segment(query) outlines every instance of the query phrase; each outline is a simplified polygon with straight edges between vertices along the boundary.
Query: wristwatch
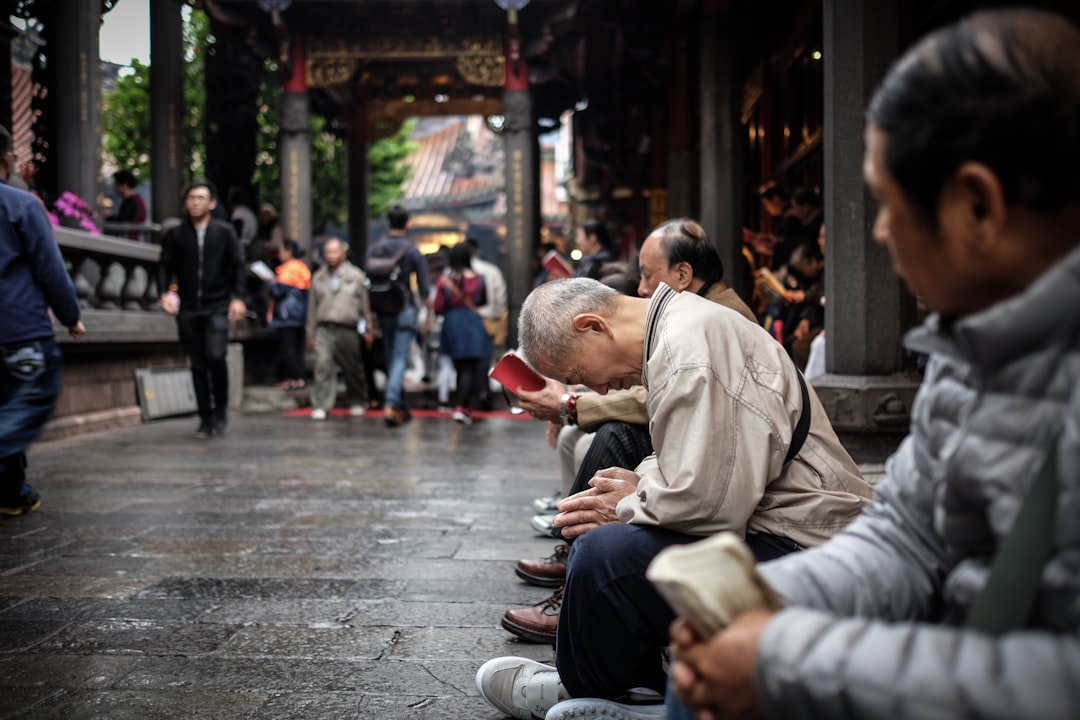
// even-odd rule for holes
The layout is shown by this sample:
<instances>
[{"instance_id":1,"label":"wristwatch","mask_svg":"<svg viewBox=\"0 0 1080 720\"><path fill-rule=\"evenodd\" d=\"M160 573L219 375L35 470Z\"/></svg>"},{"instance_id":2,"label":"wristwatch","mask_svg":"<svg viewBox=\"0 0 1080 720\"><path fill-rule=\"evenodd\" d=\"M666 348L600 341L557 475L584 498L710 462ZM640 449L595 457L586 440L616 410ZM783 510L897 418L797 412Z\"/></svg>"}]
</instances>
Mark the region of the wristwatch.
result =
<instances>
[{"instance_id":1,"label":"wristwatch","mask_svg":"<svg viewBox=\"0 0 1080 720\"><path fill-rule=\"evenodd\" d=\"M561 424L565 426L570 424L569 419L569 414L568 405L571 395L568 393L564 393L560 399L560 411L559 409Z\"/></svg>"}]
</instances>

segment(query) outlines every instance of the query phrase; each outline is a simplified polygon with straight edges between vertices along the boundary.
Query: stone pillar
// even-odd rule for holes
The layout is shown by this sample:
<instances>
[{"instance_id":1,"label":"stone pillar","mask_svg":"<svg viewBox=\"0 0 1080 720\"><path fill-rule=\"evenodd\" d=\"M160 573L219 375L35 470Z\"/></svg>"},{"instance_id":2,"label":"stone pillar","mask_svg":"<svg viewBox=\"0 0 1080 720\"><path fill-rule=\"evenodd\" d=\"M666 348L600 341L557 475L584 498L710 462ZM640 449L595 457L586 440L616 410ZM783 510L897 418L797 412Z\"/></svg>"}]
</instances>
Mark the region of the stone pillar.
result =
<instances>
[{"instance_id":1,"label":"stone pillar","mask_svg":"<svg viewBox=\"0 0 1080 720\"><path fill-rule=\"evenodd\" d=\"M739 114L741 102L741 88L737 73L738 50L736 35L739 30L730 13L722 11L717 2L705 2L700 29L699 95L700 119L700 222L717 248L725 268L725 279L742 298L749 298L751 288L747 287L744 275L732 269L742 267L742 219L741 152L738 140Z\"/></svg>"},{"instance_id":2,"label":"stone pillar","mask_svg":"<svg viewBox=\"0 0 1080 720\"><path fill-rule=\"evenodd\" d=\"M150 15L151 62L150 67L151 169L153 220L159 222L168 217L179 217L182 211L181 196L186 163L182 29L181 8L172 0L151 0Z\"/></svg>"},{"instance_id":3,"label":"stone pillar","mask_svg":"<svg viewBox=\"0 0 1080 720\"><path fill-rule=\"evenodd\" d=\"M531 261L538 234L539 215L534 200L539 180L539 166L537 162L537 138L534 128L526 62L518 48L516 13L510 11L504 91L504 111L505 123L503 134L506 163L506 225L508 254L505 275L507 285L509 313L508 344L515 347L517 340L517 318L525 298L532 288Z\"/></svg>"},{"instance_id":4,"label":"stone pillar","mask_svg":"<svg viewBox=\"0 0 1080 720\"><path fill-rule=\"evenodd\" d=\"M56 63L55 86L49 90L56 95L56 144L57 192L71 191L83 198L91 207L96 207L99 190L100 154L100 113L101 85L99 44L100 0L68 0L63 12L54 13L53 18L56 23L55 46L50 48L50 59Z\"/></svg>"},{"instance_id":5,"label":"stone pillar","mask_svg":"<svg viewBox=\"0 0 1080 720\"><path fill-rule=\"evenodd\" d=\"M284 85L281 101L280 148L280 173L282 185L282 208L281 219L284 238L296 240L305 250L311 247L312 209L310 192L311 174L310 112L306 74L306 41L302 36L293 39L292 74Z\"/></svg>"},{"instance_id":6,"label":"stone pillar","mask_svg":"<svg viewBox=\"0 0 1080 720\"><path fill-rule=\"evenodd\" d=\"M368 230L370 218L369 203L369 163L368 158L369 136L368 118L365 99L357 99L350 114L347 166L348 196L348 226L350 250L349 255L352 262L361 266L366 255L368 246Z\"/></svg>"},{"instance_id":7,"label":"stone pillar","mask_svg":"<svg viewBox=\"0 0 1080 720\"><path fill-rule=\"evenodd\" d=\"M902 285L892 269L887 251L872 241L872 229L876 208L865 187L862 176L864 111L875 89L897 52L897 0L825 0L823 7L824 100L824 195L827 241L826 286L828 290L826 364L829 375L814 382L836 428L844 430L904 430L916 381L895 374L901 369Z\"/></svg>"}]
</instances>

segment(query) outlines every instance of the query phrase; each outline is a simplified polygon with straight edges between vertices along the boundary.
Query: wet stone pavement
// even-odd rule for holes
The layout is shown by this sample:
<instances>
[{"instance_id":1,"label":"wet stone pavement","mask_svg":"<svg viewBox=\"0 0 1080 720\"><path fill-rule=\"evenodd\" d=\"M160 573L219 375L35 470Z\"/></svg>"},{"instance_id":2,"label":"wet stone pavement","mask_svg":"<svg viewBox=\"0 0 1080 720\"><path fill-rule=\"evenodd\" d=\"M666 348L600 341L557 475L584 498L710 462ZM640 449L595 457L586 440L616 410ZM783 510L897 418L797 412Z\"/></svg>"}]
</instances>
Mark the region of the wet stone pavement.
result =
<instances>
[{"instance_id":1,"label":"wet stone pavement","mask_svg":"<svg viewBox=\"0 0 1080 720\"><path fill-rule=\"evenodd\" d=\"M38 512L0 521L0 718L83 719L210 718L218 719L499 718L474 690L474 671L490 657L512 654L550 661L552 647L518 642L497 625L505 608L539 602L551 591L522 584L512 573L515 559L548 555L556 541L536 537L528 527L531 499L557 489L556 456L544 443L542 424L517 418L491 419L464 428L445 419L418 419L404 428L388 429L376 418L332 418L328 423L268 414L234 417L226 439L195 440L192 418L159 421L134 428L35 445L30 456L31 479L44 501ZM876 445L854 455L871 473L879 471L883 452Z\"/></svg>"}]
</instances>

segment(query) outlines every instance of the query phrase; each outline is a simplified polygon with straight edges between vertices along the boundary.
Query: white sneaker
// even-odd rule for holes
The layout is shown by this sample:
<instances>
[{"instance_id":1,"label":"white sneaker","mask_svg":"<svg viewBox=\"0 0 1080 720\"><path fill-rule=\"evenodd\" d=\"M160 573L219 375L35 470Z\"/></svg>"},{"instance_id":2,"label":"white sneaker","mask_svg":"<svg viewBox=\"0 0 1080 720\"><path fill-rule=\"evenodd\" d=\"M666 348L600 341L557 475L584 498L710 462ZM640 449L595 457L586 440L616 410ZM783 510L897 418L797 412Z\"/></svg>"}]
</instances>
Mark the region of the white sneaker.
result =
<instances>
[{"instance_id":1,"label":"white sneaker","mask_svg":"<svg viewBox=\"0 0 1080 720\"><path fill-rule=\"evenodd\" d=\"M568 697L555 667L520 657L502 657L490 660L480 667L476 676L476 686L479 693L487 702L503 713L519 720L543 719L550 709Z\"/></svg>"},{"instance_id":2,"label":"white sneaker","mask_svg":"<svg viewBox=\"0 0 1080 720\"><path fill-rule=\"evenodd\" d=\"M473 420L470 414L462 408L458 407L452 412L451 418L457 422L466 425L472 424Z\"/></svg>"},{"instance_id":3,"label":"white sneaker","mask_svg":"<svg viewBox=\"0 0 1080 720\"><path fill-rule=\"evenodd\" d=\"M556 529L553 523L555 514L543 514L534 516L530 519L530 525L537 533L546 538L553 537L560 537L555 534Z\"/></svg>"},{"instance_id":4,"label":"white sneaker","mask_svg":"<svg viewBox=\"0 0 1080 720\"><path fill-rule=\"evenodd\" d=\"M327 411L319 408L312 409L311 419L315 421L325 421L327 418Z\"/></svg>"},{"instance_id":5,"label":"white sneaker","mask_svg":"<svg viewBox=\"0 0 1080 720\"><path fill-rule=\"evenodd\" d=\"M355 405L351 405L349 409L349 415L353 417L363 417L366 413L366 408L362 405L357 404Z\"/></svg>"},{"instance_id":6,"label":"white sneaker","mask_svg":"<svg viewBox=\"0 0 1080 720\"><path fill-rule=\"evenodd\" d=\"M660 702L652 704L626 704L604 699L584 698L567 700L556 704L546 713L545 720L581 720L591 718L603 718L603 720L653 720L666 717L666 707L660 695Z\"/></svg>"},{"instance_id":7,"label":"white sneaker","mask_svg":"<svg viewBox=\"0 0 1080 720\"><path fill-rule=\"evenodd\" d=\"M561 494L556 493L550 496L537 498L533 500L532 505L535 511L542 514L558 513L557 504L562 498Z\"/></svg>"}]
</instances>

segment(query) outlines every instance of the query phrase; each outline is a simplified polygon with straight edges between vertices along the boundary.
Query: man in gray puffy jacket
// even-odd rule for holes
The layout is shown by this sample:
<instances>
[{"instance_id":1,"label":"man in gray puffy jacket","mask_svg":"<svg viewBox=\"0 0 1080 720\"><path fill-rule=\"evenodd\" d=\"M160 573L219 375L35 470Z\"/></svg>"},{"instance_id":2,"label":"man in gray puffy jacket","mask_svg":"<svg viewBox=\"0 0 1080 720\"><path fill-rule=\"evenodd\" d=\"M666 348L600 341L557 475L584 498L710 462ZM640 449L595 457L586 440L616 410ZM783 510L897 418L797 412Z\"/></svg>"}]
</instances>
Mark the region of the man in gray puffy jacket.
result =
<instances>
[{"instance_id":1,"label":"man in gray puffy jacket","mask_svg":"<svg viewBox=\"0 0 1080 720\"><path fill-rule=\"evenodd\" d=\"M1080 31L1061 18L1031 9L980 13L926 37L892 68L869 107L864 170L868 185L880 204L873 237L888 248L896 271L935 314L907 338L908 346L932 357L913 412L912 432L888 463L886 480L875 490L875 502L843 532L821 546L760 567L787 607L778 613L750 612L710 639L697 639L684 621L674 623L672 680L677 696L703 717L838 718L1080 718L1080 331ZM1049 477L1056 506L1043 526L1050 543L1049 560L1030 557L1038 590L1030 612L1017 613L1001 634L975 629L965 622L986 584L992 563L1051 452L1058 467ZM671 707L669 717L689 717L685 707Z\"/></svg>"}]
</instances>

